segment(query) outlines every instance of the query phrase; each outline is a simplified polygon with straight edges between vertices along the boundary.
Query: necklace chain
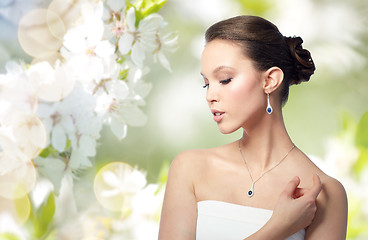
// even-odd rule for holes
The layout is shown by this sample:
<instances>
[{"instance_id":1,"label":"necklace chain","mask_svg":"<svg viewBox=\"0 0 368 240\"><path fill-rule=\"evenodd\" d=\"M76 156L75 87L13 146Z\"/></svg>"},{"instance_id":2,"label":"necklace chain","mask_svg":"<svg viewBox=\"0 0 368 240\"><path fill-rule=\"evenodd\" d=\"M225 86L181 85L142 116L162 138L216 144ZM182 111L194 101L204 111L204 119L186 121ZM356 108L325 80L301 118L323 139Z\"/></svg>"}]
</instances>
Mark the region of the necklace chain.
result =
<instances>
[{"instance_id":1,"label":"necklace chain","mask_svg":"<svg viewBox=\"0 0 368 240\"><path fill-rule=\"evenodd\" d=\"M278 166L288 155L294 148L295 147L294 143L293 145L287 153L282 157L280 161L275 164L274 166L267 170L262 173L261 176L254 181L248 166L244 157L242 151L240 147L240 142L242 138L240 140L239 138L238 147L239 151L242 158L246 167L252 182L251 188L250 189L247 194L248 194L249 197L252 197L254 193L254 186L257 181L261 179L264 175L272 170Z\"/></svg>"}]
</instances>

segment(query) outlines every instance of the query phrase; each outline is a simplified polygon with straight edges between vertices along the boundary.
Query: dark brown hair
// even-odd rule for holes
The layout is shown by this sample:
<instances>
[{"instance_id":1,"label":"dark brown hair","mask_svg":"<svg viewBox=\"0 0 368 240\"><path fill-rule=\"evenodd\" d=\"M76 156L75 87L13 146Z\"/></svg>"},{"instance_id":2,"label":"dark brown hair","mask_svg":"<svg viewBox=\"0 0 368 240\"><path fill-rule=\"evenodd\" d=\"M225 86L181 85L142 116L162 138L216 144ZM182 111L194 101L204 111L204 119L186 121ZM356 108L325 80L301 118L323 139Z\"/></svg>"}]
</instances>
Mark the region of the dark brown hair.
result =
<instances>
[{"instance_id":1,"label":"dark brown hair","mask_svg":"<svg viewBox=\"0 0 368 240\"><path fill-rule=\"evenodd\" d=\"M284 78L281 91L281 101L283 105L287 100L289 92L289 85L298 84L304 81L309 81L310 77L315 72L315 67L309 51L302 48L303 40L299 37L285 37L281 34L276 26L270 22L260 17L254 16L248 16L244 15L231 18L217 23L213 25L206 31L205 38L207 43L216 39L220 39L232 41L242 47L244 54L252 60L258 70L263 71L275 66L280 68L284 74Z\"/></svg>"}]
</instances>

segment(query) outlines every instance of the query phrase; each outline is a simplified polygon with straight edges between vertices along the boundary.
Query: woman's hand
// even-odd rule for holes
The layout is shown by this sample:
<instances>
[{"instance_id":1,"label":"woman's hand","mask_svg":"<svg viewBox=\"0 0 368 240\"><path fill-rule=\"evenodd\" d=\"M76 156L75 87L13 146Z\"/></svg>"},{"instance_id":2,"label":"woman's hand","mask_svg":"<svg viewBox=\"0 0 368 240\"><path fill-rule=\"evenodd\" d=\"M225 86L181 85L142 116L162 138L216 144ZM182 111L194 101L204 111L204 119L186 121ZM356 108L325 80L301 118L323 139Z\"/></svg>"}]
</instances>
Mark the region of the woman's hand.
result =
<instances>
[{"instance_id":1,"label":"woman's hand","mask_svg":"<svg viewBox=\"0 0 368 240\"><path fill-rule=\"evenodd\" d=\"M287 185L284 190L281 194L277 202L271 218L267 224L275 229L276 233L283 239L284 239L302 229L307 227L311 224L316 212L317 208L316 203L316 199L322 189L322 185L319 176L316 174L314 174L313 179L313 183L312 187L308 188L298 188L300 181L299 177L294 177Z\"/></svg>"},{"instance_id":2,"label":"woman's hand","mask_svg":"<svg viewBox=\"0 0 368 240\"><path fill-rule=\"evenodd\" d=\"M270 220L258 231L246 239L249 240L256 239L278 240L285 239L293 234L310 225L315 215L317 208L316 203L316 199L322 189L322 185L319 177L316 173L313 177L313 186L310 188L298 188L300 181L300 177L294 177L287 185L281 194L277 202Z\"/></svg>"}]
</instances>

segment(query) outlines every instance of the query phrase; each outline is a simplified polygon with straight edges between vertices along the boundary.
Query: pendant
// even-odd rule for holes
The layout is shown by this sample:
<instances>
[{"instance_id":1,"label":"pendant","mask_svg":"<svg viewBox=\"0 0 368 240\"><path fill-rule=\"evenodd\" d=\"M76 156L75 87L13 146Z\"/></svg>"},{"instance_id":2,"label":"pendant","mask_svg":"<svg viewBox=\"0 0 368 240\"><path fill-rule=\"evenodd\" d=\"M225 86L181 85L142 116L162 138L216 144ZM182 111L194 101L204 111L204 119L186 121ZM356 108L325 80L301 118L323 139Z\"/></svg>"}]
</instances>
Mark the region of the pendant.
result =
<instances>
[{"instance_id":1,"label":"pendant","mask_svg":"<svg viewBox=\"0 0 368 240\"><path fill-rule=\"evenodd\" d=\"M267 105L266 111L269 115L270 114L274 111L273 110L269 100L269 96L268 94Z\"/></svg>"},{"instance_id":2,"label":"pendant","mask_svg":"<svg viewBox=\"0 0 368 240\"><path fill-rule=\"evenodd\" d=\"M249 198L253 196L254 192L253 190L254 186L254 182L253 182L250 189L247 193Z\"/></svg>"}]
</instances>

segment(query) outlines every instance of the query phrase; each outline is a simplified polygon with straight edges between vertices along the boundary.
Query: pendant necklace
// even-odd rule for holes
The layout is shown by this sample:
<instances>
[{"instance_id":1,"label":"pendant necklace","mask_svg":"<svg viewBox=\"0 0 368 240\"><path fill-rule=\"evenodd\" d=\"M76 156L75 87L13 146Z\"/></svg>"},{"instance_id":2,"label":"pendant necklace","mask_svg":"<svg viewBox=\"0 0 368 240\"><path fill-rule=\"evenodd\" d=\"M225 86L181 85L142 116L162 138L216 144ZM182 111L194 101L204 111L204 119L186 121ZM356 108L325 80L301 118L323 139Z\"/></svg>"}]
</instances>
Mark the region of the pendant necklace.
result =
<instances>
[{"instance_id":1,"label":"pendant necklace","mask_svg":"<svg viewBox=\"0 0 368 240\"><path fill-rule=\"evenodd\" d=\"M254 194L254 187L255 183L259 180L267 173L278 166L288 155L294 148L295 147L294 143L293 145L290 149L283 157L283 158L272 167L266 171L262 173L260 177L254 181L248 166L244 157L242 151L240 147L240 143L241 139L239 139L238 147L239 149L240 154L244 162L250 177L252 182L251 187L248 191L247 193L248 197L252 197Z\"/></svg>"}]
</instances>

